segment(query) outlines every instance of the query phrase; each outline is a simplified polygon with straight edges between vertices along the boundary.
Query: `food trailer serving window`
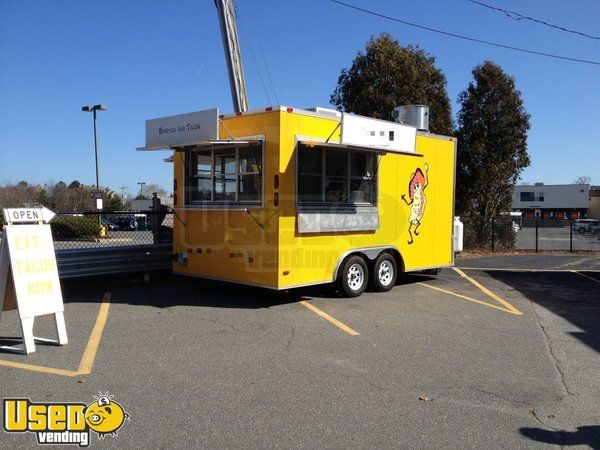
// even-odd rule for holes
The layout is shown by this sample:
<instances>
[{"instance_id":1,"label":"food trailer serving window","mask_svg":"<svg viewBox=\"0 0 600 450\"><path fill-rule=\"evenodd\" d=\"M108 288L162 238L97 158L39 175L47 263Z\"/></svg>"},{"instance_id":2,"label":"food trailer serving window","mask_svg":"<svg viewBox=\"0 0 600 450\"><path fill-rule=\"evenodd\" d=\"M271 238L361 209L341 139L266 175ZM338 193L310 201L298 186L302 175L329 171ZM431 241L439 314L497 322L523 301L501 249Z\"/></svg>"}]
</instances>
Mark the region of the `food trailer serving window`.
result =
<instances>
[{"instance_id":1,"label":"food trailer serving window","mask_svg":"<svg viewBox=\"0 0 600 450\"><path fill-rule=\"evenodd\" d=\"M298 146L298 201L300 205L310 205L319 206L334 205L338 206L375 205L377 200L376 178L377 154L369 150L342 148L336 148L327 145L309 144L300 142Z\"/></svg>"},{"instance_id":2,"label":"food trailer serving window","mask_svg":"<svg viewBox=\"0 0 600 450\"><path fill-rule=\"evenodd\" d=\"M210 205L251 204L262 204L262 143L255 142L241 145L214 146L208 147L202 146L194 148L186 153L186 167L187 171L186 184L187 200L188 204Z\"/></svg>"},{"instance_id":3,"label":"food trailer serving window","mask_svg":"<svg viewBox=\"0 0 600 450\"><path fill-rule=\"evenodd\" d=\"M377 205L377 175L378 155L386 153L381 149L355 146L341 144L310 141L300 141L298 145L297 174L298 207L297 220L298 232L303 233L315 233L373 231L379 229L379 215Z\"/></svg>"}]
</instances>

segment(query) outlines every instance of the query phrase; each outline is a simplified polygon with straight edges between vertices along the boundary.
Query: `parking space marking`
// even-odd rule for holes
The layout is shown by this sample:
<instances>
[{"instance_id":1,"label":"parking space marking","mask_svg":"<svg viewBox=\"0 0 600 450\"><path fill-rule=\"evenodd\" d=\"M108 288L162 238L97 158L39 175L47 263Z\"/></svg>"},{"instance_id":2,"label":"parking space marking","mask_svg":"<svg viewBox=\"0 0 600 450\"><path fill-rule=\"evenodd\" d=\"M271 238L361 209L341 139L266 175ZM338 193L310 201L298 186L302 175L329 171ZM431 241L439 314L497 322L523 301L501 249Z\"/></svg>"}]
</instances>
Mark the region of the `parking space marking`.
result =
<instances>
[{"instance_id":1,"label":"parking space marking","mask_svg":"<svg viewBox=\"0 0 600 450\"><path fill-rule=\"evenodd\" d=\"M353 336L358 336L361 334L349 327L345 324L336 319L305 300L300 301L300 305L301 304L331 323L347 333Z\"/></svg>"},{"instance_id":2,"label":"parking space marking","mask_svg":"<svg viewBox=\"0 0 600 450\"><path fill-rule=\"evenodd\" d=\"M418 282L419 285L469 301L478 304L502 311L503 312L519 316L523 316L522 312L508 302L495 294L475 280L467 275L458 268L452 268L462 277L466 279L487 295L502 305L500 306L480 300L461 294L422 282Z\"/></svg>"},{"instance_id":3,"label":"parking space marking","mask_svg":"<svg viewBox=\"0 0 600 450\"><path fill-rule=\"evenodd\" d=\"M91 373L98 348L107 318L110 305L111 293L105 293L98 314L94 327L91 333L78 368L76 371L23 363L12 361L0 360L0 366L9 367L24 370L51 374L70 377L74 377L80 375L86 375Z\"/></svg>"},{"instance_id":4,"label":"parking space marking","mask_svg":"<svg viewBox=\"0 0 600 450\"><path fill-rule=\"evenodd\" d=\"M89 374L91 373L104 328L107 320L108 312L110 307L111 293L105 293L103 299L95 324L93 328L78 369L78 375Z\"/></svg>"},{"instance_id":5,"label":"parking space marking","mask_svg":"<svg viewBox=\"0 0 600 450\"><path fill-rule=\"evenodd\" d=\"M579 264L590 261L597 260L598 256L594 256L590 257L585 257L581 258L559 265L556 266L556 268L561 269L559 268L564 268L578 265Z\"/></svg>"},{"instance_id":6,"label":"parking space marking","mask_svg":"<svg viewBox=\"0 0 600 450\"><path fill-rule=\"evenodd\" d=\"M573 270L565 269L542 269L520 268L504 268L482 267L460 267L460 269L467 270L481 271L485 271L516 272L541 272L552 273L569 272L573 272ZM600 273L600 269L580 269L587 272Z\"/></svg>"},{"instance_id":7,"label":"parking space marking","mask_svg":"<svg viewBox=\"0 0 600 450\"><path fill-rule=\"evenodd\" d=\"M0 366L4 366L19 369L31 371L40 372L64 376L73 377L79 374L75 371L67 370L49 367L43 366L34 365L22 363L12 361L0 360Z\"/></svg>"},{"instance_id":8,"label":"parking space marking","mask_svg":"<svg viewBox=\"0 0 600 450\"><path fill-rule=\"evenodd\" d=\"M507 301L503 299L494 293L474 279L464 273L461 269L453 267L453 270L459 274L462 277L468 280L472 284L478 288L487 295L491 298L504 306L507 310L513 314L521 316L523 313Z\"/></svg>"},{"instance_id":9,"label":"parking space marking","mask_svg":"<svg viewBox=\"0 0 600 450\"><path fill-rule=\"evenodd\" d=\"M434 286L421 282L416 284L438 291L466 300L472 302L485 306L499 310L506 313L515 314L514 312L505 308L489 303L479 300L451 291Z\"/></svg>"},{"instance_id":10,"label":"parking space marking","mask_svg":"<svg viewBox=\"0 0 600 450\"><path fill-rule=\"evenodd\" d=\"M593 281L597 283L600 283L600 280L599 280L595 278L575 270L571 270L570 272L574 273L581 276Z\"/></svg>"}]
</instances>

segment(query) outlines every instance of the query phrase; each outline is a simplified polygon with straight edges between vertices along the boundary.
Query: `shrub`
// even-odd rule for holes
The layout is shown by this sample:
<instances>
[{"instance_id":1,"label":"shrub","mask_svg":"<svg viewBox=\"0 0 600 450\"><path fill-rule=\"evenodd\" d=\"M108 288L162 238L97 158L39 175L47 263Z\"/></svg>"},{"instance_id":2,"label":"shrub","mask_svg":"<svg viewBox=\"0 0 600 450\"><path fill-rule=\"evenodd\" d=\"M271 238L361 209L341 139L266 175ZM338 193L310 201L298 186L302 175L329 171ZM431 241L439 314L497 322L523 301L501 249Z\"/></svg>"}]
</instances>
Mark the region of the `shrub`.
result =
<instances>
[{"instance_id":1,"label":"shrub","mask_svg":"<svg viewBox=\"0 0 600 450\"><path fill-rule=\"evenodd\" d=\"M60 240L81 239L88 239L100 237L101 227L96 217L63 216L55 218L51 223L52 234L54 239Z\"/></svg>"},{"instance_id":2,"label":"shrub","mask_svg":"<svg viewBox=\"0 0 600 450\"><path fill-rule=\"evenodd\" d=\"M516 235L513 229L510 216L498 216L493 219L493 228L490 223L489 229L486 229L482 220L478 217L466 216L460 216L464 226L463 244L465 249L470 250L476 250L488 248L492 246L491 241L494 240L494 246L495 250L513 250L516 242Z\"/></svg>"},{"instance_id":3,"label":"shrub","mask_svg":"<svg viewBox=\"0 0 600 450\"><path fill-rule=\"evenodd\" d=\"M501 250L510 250L514 249L516 242L516 234L513 228L513 224L512 220L510 216L502 216L495 218L494 227L494 232L495 248Z\"/></svg>"}]
</instances>

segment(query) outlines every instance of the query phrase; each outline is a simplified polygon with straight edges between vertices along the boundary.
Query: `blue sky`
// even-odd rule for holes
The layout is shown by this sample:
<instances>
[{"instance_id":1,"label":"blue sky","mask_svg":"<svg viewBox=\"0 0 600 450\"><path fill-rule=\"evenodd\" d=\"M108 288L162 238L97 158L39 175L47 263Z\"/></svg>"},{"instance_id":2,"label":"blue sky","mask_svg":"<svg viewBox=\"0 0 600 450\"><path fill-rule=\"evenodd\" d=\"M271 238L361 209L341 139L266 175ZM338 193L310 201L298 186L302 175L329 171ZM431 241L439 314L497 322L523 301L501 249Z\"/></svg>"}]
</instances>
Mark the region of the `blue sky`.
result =
<instances>
[{"instance_id":1,"label":"blue sky","mask_svg":"<svg viewBox=\"0 0 600 450\"><path fill-rule=\"evenodd\" d=\"M115 189L123 185L135 192L139 180L171 188L171 166L161 161L166 153L137 153L134 148L143 145L145 119L217 107L224 113L232 110L223 51L213 0L165 1L29 1L3 0L0 18L0 182L25 180L36 183L77 179L89 185L94 181L93 136L91 114L81 112L81 105L103 103L111 109L99 113L101 183ZM235 0L240 14L241 43L251 109L270 105L251 57L249 42L261 63L257 35L268 62L279 103L296 107L327 106L341 68L348 66L370 36L387 30L404 44L417 44L435 56L448 81L448 91L456 114L456 97L471 79L471 68L489 58L515 77L532 122L528 143L533 165L522 174L524 182L569 183L582 174L591 176L596 185L600 182L600 66L573 63L522 54L446 37L359 13L324 0L286 1ZM346 0L355 5L428 26L506 44L585 59L600 60L600 41L583 38L528 22L516 21L464 0L401 2L393 0ZM600 3L594 0L561 1L549 0L483 0L488 3L591 34L600 35ZM266 77L263 63L259 68Z\"/></svg>"}]
</instances>

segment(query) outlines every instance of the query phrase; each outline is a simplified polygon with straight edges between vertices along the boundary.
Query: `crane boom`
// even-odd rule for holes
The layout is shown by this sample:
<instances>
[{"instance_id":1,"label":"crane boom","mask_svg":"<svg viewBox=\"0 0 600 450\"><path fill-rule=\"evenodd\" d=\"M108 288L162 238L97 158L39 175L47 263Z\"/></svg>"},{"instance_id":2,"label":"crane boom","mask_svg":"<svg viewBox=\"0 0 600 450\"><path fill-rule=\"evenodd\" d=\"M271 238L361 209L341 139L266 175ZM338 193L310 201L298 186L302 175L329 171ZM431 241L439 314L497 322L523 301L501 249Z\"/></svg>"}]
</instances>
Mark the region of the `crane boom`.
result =
<instances>
[{"instance_id":1,"label":"crane boom","mask_svg":"<svg viewBox=\"0 0 600 450\"><path fill-rule=\"evenodd\" d=\"M234 112L243 112L248 110L248 100L240 49L235 18L235 13L233 0L215 0L215 5L217 9L218 13L221 32L227 65Z\"/></svg>"}]
</instances>

